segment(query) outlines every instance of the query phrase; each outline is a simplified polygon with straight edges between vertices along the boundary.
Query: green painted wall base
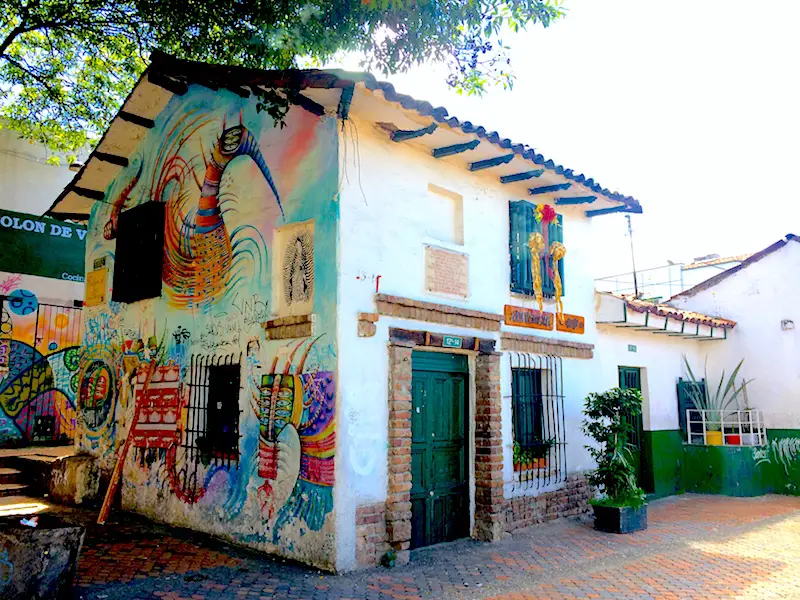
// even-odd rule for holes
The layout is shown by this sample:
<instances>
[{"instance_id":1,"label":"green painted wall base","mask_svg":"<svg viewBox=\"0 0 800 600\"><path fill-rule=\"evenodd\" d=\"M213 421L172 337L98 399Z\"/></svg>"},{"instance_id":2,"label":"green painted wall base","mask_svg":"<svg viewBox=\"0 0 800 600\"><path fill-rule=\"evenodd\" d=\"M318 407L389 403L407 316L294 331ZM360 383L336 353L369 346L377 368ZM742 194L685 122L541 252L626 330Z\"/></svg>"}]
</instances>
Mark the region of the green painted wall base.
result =
<instances>
[{"instance_id":1,"label":"green painted wall base","mask_svg":"<svg viewBox=\"0 0 800 600\"><path fill-rule=\"evenodd\" d=\"M641 456L642 465L640 484L652 499L684 492L741 496L755 496L771 493L800 495L800 430L774 430L767 431L769 443L764 447L707 446L685 444L681 430L644 431Z\"/></svg>"}]
</instances>

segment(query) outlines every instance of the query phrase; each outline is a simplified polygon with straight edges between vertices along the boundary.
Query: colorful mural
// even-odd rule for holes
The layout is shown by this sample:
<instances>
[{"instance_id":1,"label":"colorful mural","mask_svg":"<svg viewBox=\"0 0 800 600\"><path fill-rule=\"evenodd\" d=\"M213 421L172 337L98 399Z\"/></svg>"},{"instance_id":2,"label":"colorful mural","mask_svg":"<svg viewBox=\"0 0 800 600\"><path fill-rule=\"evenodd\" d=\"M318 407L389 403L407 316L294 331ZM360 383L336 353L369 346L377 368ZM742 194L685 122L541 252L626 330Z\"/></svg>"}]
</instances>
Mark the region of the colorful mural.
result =
<instances>
[{"instance_id":1,"label":"colorful mural","mask_svg":"<svg viewBox=\"0 0 800 600\"><path fill-rule=\"evenodd\" d=\"M123 471L122 494L124 506L160 520L205 531L322 566L333 566L336 369L336 255L338 156L335 119L321 118L298 108L290 112L283 127L275 127L270 116L256 112L255 102L227 92L193 87L182 97L174 97L106 195L113 201L94 205L87 238L87 269L103 258L111 286L120 213L148 201L166 204L161 297L127 304L112 302L86 309L84 340L79 369L79 447L98 456L107 472L113 469L116 447L129 430L134 446ZM314 315L315 339L267 340L262 327L267 320L301 314ZM157 365L150 383L144 386L142 365L154 357Z\"/></svg>"},{"instance_id":2,"label":"colorful mural","mask_svg":"<svg viewBox=\"0 0 800 600\"><path fill-rule=\"evenodd\" d=\"M22 276L15 276L4 287L5 294L0 297L0 445L37 442L65 441L73 439L76 423L76 396L79 380L77 375L80 353L80 309L41 303L33 292L16 286L22 282Z\"/></svg>"}]
</instances>

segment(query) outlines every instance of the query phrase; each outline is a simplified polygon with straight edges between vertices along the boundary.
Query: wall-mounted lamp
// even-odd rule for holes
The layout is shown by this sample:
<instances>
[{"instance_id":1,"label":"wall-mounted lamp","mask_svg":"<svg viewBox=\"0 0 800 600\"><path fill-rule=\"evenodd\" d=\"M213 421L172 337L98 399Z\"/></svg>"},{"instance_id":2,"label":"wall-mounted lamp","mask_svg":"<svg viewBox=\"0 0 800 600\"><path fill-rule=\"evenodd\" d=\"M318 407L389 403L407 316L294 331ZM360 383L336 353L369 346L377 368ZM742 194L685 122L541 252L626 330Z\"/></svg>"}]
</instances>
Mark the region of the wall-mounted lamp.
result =
<instances>
[{"instance_id":1,"label":"wall-mounted lamp","mask_svg":"<svg viewBox=\"0 0 800 600\"><path fill-rule=\"evenodd\" d=\"M791 320L785 319L781 321L781 329L785 331L791 330L795 329L795 325L793 320Z\"/></svg>"}]
</instances>

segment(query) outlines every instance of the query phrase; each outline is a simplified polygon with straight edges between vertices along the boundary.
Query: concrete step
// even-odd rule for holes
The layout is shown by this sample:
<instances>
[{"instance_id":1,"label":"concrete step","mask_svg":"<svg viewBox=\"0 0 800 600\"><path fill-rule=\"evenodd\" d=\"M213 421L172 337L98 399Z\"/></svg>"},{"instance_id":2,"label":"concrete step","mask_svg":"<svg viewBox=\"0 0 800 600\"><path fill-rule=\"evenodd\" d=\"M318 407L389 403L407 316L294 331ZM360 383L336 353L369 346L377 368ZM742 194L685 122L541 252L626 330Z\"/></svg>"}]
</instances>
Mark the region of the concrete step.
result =
<instances>
[{"instance_id":1,"label":"concrete step","mask_svg":"<svg viewBox=\"0 0 800 600\"><path fill-rule=\"evenodd\" d=\"M6 467L0 467L0 484L22 483L23 474L20 470L12 468Z\"/></svg>"},{"instance_id":2,"label":"concrete step","mask_svg":"<svg viewBox=\"0 0 800 600\"><path fill-rule=\"evenodd\" d=\"M20 495L24 495L29 488L29 486L25 484L11 483L4 483L0 485L0 497L13 496Z\"/></svg>"}]
</instances>

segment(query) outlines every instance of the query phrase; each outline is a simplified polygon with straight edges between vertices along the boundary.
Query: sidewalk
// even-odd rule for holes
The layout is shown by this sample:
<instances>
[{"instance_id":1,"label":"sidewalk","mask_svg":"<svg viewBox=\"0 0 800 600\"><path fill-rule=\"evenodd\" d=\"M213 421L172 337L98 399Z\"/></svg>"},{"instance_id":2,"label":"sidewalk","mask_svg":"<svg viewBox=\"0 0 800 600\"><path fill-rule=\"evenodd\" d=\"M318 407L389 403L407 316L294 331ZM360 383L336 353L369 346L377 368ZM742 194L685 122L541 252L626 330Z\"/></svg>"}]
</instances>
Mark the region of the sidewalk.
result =
<instances>
[{"instance_id":1,"label":"sidewalk","mask_svg":"<svg viewBox=\"0 0 800 600\"><path fill-rule=\"evenodd\" d=\"M90 528L79 565L74 597L84 599L238 600L270 598L412 600L423 598L490 598L510 600L593 598L650 599L800 598L800 498L776 496L741 498L684 495L651 503L648 531L622 536L595 532L588 524L571 521L536 526L494 545L466 540L413 553L410 565L389 570L380 568L337 576L261 556L217 541L200 534L163 527L120 512L113 516L130 522Z\"/></svg>"}]
</instances>

